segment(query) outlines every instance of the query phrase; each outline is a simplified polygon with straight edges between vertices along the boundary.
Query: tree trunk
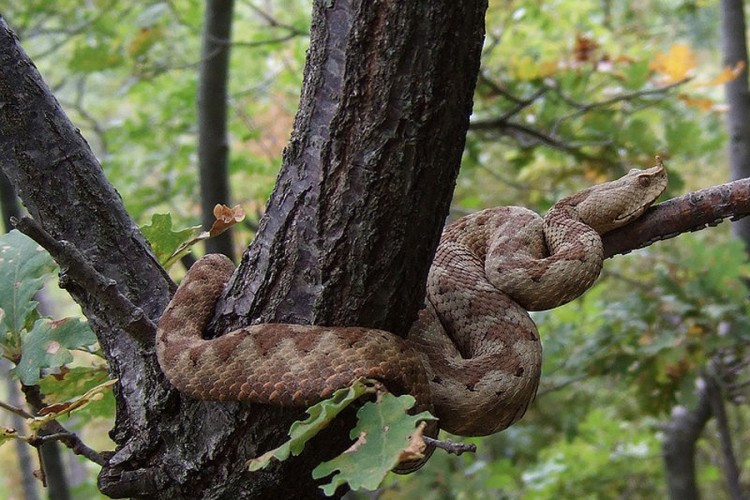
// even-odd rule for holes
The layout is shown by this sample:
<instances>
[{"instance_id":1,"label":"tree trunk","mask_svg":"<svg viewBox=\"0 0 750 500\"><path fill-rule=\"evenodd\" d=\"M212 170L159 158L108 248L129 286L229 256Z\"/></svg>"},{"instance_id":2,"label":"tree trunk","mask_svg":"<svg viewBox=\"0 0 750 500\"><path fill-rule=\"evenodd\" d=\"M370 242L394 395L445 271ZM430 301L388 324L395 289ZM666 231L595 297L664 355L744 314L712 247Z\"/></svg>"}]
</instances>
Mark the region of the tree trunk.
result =
<instances>
[{"instance_id":1,"label":"tree trunk","mask_svg":"<svg viewBox=\"0 0 750 500\"><path fill-rule=\"evenodd\" d=\"M228 175L228 160L229 148L227 134L227 86L231 36L232 17L234 0L207 0L205 10L205 22L202 46L198 93L198 155L200 179L202 223L205 229L209 229L214 221L213 208L218 203L230 205L230 193ZM216 237L206 241L206 253L222 253L233 259L234 255L231 232L227 231Z\"/></svg>"},{"instance_id":2,"label":"tree trunk","mask_svg":"<svg viewBox=\"0 0 750 500\"><path fill-rule=\"evenodd\" d=\"M673 500L697 500L699 496L695 476L695 445L711 415L711 409L710 398L704 385L698 391L698 402L695 409L690 410L682 406L675 407L672 411L672 416L664 431L665 435L662 445L662 455L664 460L669 498Z\"/></svg>"},{"instance_id":3,"label":"tree trunk","mask_svg":"<svg viewBox=\"0 0 750 500\"><path fill-rule=\"evenodd\" d=\"M485 1L443 2L315 2L303 93L292 142L256 243L246 256L228 296L234 299L221 305L217 332L258 318L283 318L290 321L377 326L404 334L422 302L425 278L449 203L463 148L482 42ZM320 494L309 473L316 464L347 447L347 431L339 422L307 447L303 455L272 470L249 474L244 461L279 443L299 411L185 399L167 384L155 361L152 337L145 336L140 315L157 320L173 288L90 152L3 21L0 30L0 166L15 185L31 214L53 237L70 242L137 307L127 315L106 305L102 297L78 284L79 269L64 269L66 286L82 307L97 333L114 377L118 377L116 426L112 433L118 450L101 472L99 484L104 493L116 497L205 498L309 497Z\"/></svg>"},{"instance_id":4,"label":"tree trunk","mask_svg":"<svg viewBox=\"0 0 750 500\"><path fill-rule=\"evenodd\" d=\"M729 140L728 151L729 155L730 175L732 180L750 177L750 93L748 89L748 60L746 40L746 28L744 8L744 2L740 0L721 0L723 64L733 66L739 63L744 63L744 68L739 77L729 82L725 86L727 105L728 103L727 121ZM732 234L742 240L750 254L750 218L745 218L732 223Z\"/></svg>"}]
</instances>

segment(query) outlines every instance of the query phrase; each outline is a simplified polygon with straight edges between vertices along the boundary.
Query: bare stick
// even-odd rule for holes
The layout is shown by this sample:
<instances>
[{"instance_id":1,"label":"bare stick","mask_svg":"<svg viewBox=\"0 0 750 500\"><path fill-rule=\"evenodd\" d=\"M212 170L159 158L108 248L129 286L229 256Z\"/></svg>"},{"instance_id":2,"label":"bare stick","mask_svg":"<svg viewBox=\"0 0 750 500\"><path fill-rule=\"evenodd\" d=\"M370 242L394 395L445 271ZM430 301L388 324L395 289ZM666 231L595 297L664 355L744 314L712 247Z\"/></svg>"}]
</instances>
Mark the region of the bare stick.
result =
<instances>
[{"instance_id":1,"label":"bare stick","mask_svg":"<svg viewBox=\"0 0 750 500\"><path fill-rule=\"evenodd\" d=\"M460 455L466 452L476 452L476 445L465 443L455 442L448 440L440 440L428 437L429 436L421 436L427 445L433 446L444 450L451 454Z\"/></svg>"},{"instance_id":2,"label":"bare stick","mask_svg":"<svg viewBox=\"0 0 750 500\"><path fill-rule=\"evenodd\" d=\"M33 416L21 408L16 407L7 403L0 401L0 408L4 409L8 411L24 418L33 418Z\"/></svg>"}]
</instances>

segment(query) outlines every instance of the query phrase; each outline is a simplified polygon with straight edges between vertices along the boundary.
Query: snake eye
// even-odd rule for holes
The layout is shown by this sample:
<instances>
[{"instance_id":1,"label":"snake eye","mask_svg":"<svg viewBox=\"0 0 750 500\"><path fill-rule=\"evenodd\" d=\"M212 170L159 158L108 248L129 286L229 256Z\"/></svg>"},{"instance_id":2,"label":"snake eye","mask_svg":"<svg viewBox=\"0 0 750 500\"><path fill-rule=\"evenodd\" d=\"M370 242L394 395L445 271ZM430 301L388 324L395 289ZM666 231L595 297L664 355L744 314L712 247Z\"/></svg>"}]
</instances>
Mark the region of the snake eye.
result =
<instances>
[{"instance_id":1,"label":"snake eye","mask_svg":"<svg viewBox=\"0 0 750 500\"><path fill-rule=\"evenodd\" d=\"M651 176L645 175L640 175L638 179L639 183L641 187L648 187L651 183Z\"/></svg>"}]
</instances>

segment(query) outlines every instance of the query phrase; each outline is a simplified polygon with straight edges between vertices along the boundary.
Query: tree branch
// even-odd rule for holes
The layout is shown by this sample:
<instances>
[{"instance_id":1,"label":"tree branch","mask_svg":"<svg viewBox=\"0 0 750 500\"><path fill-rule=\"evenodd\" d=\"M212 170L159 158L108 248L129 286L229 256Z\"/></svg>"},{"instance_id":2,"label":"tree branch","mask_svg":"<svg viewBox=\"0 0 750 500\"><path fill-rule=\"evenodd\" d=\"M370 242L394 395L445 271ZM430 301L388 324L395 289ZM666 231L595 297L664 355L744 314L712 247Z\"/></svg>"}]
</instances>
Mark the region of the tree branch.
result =
<instances>
[{"instance_id":1,"label":"tree branch","mask_svg":"<svg viewBox=\"0 0 750 500\"><path fill-rule=\"evenodd\" d=\"M442 449L447 452L458 456L466 452L476 453L476 444L471 444L458 442L454 442L449 440L442 440L431 438L428 436L422 436L422 438L428 446L433 446Z\"/></svg>"},{"instance_id":2,"label":"tree branch","mask_svg":"<svg viewBox=\"0 0 750 500\"><path fill-rule=\"evenodd\" d=\"M604 235L603 240L606 259L618 254L625 254L633 250L647 246L657 241L665 240L686 232L696 231L719 224L725 218L737 220L750 214L750 177L697 191L674 198L652 207L641 217L632 223Z\"/></svg>"},{"instance_id":3,"label":"tree branch","mask_svg":"<svg viewBox=\"0 0 750 500\"><path fill-rule=\"evenodd\" d=\"M21 408L13 406L0 400L0 408L1 408L9 412L24 418L33 418L33 416Z\"/></svg>"},{"instance_id":4,"label":"tree branch","mask_svg":"<svg viewBox=\"0 0 750 500\"><path fill-rule=\"evenodd\" d=\"M61 270L60 286L64 289L70 288L72 279L77 286L86 289L91 296L100 303L100 306L111 311L109 318L111 322L142 341L152 339L156 332L156 324L144 314L143 310L136 306L118 290L114 281L107 279L93 267L93 266L77 248L67 241L57 241L30 217L23 217L19 219L12 218L15 227L45 248L60 266Z\"/></svg>"},{"instance_id":5,"label":"tree branch","mask_svg":"<svg viewBox=\"0 0 750 500\"><path fill-rule=\"evenodd\" d=\"M522 147L528 147L535 142L566 152L576 158L586 160L597 161L597 158L584 152L578 147L566 143L558 137L544 131L500 117L486 120L479 120L473 121L470 125L470 130L475 131L484 131L491 130L505 133L512 136L520 143Z\"/></svg>"}]
</instances>

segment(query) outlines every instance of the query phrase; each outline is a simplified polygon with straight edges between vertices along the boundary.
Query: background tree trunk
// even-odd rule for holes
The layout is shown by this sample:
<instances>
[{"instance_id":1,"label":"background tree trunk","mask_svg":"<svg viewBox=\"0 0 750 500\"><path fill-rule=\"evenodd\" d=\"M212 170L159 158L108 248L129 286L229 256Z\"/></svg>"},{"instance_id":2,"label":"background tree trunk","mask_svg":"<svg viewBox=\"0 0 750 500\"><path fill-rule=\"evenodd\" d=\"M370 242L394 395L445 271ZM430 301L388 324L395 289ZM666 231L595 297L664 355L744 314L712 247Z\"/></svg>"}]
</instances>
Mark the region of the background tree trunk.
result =
<instances>
[{"instance_id":1,"label":"background tree trunk","mask_svg":"<svg viewBox=\"0 0 750 500\"><path fill-rule=\"evenodd\" d=\"M682 406L678 406L673 409L671 418L664 431L665 435L662 447L662 454L665 464L665 472L669 497L674 500L697 500L699 496L695 475L695 449L696 443L712 414L709 395L704 384L698 390L698 401L695 409L690 410Z\"/></svg>"},{"instance_id":2,"label":"background tree trunk","mask_svg":"<svg viewBox=\"0 0 750 500\"><path fill-rule=\"evenodd\" d=\"M18 458L18 466L21 477L21 487L24 496L24 500L38 500L40 497L38 492L40 483L34 475L34 470L36 467L36 461L32 456L33 449L25 442L21 440L16 440L14 444L16 449L16 453ZM12 365L4 359L0 359L0 372L6 383L7 399L10 404L20 408L23 404L21 397L18 380L11 377L9 371ZM19 433L23 432L26 428L24 418L13 413L10 418L11 425L10 427L19 431Z\"/></svg>"},{"instance_id":3,"label":"background tree trunk","mask_svg":"<svg viewBox=\"0 0 750 500\"><path fill-rule=\"evenodd\" d=\"M212 208L218 203L230 205L230 196L228 168L229 144L227 134L227 121L228 97L227 93L232 20L234 0L208 0L205 7L204 26L199 80L197 113L198 119L198 156L200 177L202 222L205 229L209 229L215 219ZM218 236L206 241L206 253L221 253L234 259L231 231L227 231Z\"/></svg>"},{"instance_id":4,"label":"background tree trunk","mask_svg":"<svg viewBox=\"0 0 750 500\"><path fill-rule=\"evenodd\" d=\"M729 141L728 151L729 155L730 176L732 180L750 177L750 93L748 89L748 61L746 39L746 26L743 0L721 0L723 65L734 66L739 63L744 63L745 67L738 77L725 84L726 100L728 105L727 122ZM745 218L732 223L732 233L743 241L749 254L750 252L750 218Z\"/></svg>"}]
</instances>

